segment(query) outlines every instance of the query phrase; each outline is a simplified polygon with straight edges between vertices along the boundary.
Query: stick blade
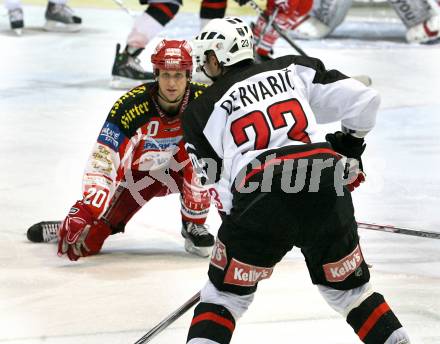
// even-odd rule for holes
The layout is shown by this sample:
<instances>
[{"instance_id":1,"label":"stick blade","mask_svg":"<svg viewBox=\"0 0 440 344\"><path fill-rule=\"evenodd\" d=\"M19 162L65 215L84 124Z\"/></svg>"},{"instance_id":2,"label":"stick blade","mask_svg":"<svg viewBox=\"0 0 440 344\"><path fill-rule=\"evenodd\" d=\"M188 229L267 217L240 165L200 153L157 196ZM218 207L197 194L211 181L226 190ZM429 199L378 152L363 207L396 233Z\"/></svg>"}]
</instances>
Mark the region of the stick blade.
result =
<instances>
[{"instance_id":1,"label":"stick blade","mask_svg":"<svg viewBox=\"0 0 440 344\"><path fill-rule=\"evenodd\" d=\"M355 75L357 76L353 76L352 78L357 80L364 84L364 85L368 87L372 85L372 79L367 75Z\"/></svg>"}]
</instances>

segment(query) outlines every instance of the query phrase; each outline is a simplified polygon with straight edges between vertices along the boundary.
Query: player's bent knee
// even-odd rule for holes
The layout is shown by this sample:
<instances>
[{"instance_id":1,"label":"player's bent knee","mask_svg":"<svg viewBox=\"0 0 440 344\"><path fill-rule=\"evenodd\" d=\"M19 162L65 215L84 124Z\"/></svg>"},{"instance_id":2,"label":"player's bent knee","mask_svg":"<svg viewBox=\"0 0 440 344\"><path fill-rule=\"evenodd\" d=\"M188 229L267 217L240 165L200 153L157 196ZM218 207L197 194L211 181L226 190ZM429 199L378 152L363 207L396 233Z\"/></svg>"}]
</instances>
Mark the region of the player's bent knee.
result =
<instances>
[{"instance_id":1,"label":"player's bent knee","mask_svg":"<svg viewBox=\"0 0 440 344\"><path fill-rule=\"evenodd\" d=\"M223 306L230 311L236 321L247 311L249 306L252 302L254 298L254 294L244 295L238 295L228 292L224 292L219 290L213 285L211 281L208 281L201 291L201 302L212 303Z\"/></svg>"},{"instance_id":2,"label":"player's bent knee","mask_svg":"<svg viewBox=\"0 0 440 344\"><path fill-rule=\"evenodd\" d=\"M180 4L169 2L162 3L151 3L145 12L153 18L159 23L164 26L174 18L180 8Z\"/></svg>"},{"instance_id":3,"label":"player's bent knee","mask_svg":"<svg viewBox=\"0 0 440 344\"><path fill-rule=\"evenodd\" d=\"M347 290L339 290L326 286L322 285L318 285L318 290L329 305L333 309L337 312L345 317L350 311L364 301L368 297L373 293L370 283L366 283L359 287Z\"/></svg>"}]
</instances>

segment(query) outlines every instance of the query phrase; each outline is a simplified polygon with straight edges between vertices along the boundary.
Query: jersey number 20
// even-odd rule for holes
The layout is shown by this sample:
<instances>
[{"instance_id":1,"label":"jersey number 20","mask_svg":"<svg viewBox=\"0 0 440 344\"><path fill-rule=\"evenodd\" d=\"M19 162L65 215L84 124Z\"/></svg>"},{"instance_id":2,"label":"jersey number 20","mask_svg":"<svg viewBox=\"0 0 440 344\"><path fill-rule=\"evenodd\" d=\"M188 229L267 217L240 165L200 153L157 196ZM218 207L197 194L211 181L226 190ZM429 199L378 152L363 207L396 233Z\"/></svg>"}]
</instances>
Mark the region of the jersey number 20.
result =
<instances>
[{"instance_id":1,"label":"jersey number 20","mask_svg":"<svg viewBox=\"0 0 440 344\"><path fill-rule=\"evenodd\" d=\"M311 142L306 130L308 123L306 115L300 103L297 99L290 99L273 104L266 109L267 116L261 111L257 110L249 113L235 120L231 124L231 132L236 145L240 146L249 141L248 135L246 133L245 128L252 127L255 133L255 138L254 149L258 150L267 148L269 144L271 135L271 131L287 127L286 115L293 116L295 122L291 127L287 133L288 138L292 140L307 143ZM270 122L266 119L269 118Z\"/></svg>"}]
</instances>

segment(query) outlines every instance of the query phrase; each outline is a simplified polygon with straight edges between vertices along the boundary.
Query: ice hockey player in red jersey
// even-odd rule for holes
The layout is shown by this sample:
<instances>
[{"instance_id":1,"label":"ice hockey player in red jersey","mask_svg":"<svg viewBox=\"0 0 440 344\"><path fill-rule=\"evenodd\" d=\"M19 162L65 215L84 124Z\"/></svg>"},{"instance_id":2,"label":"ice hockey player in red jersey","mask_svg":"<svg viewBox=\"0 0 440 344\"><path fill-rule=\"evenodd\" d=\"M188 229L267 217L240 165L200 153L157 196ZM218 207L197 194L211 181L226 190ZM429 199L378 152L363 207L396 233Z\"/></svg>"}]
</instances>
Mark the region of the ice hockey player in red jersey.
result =
<instances>
[{"instance_id":1,"label":"ice hockey player in red jersey","mask_svg":"<svg viewBox=\"0 0 440 344\"><path fill-rule=\"evenodd\" d=\"M313 4L313 0L267 0L267 5L265 10L258 18L253 28L256 56L260 60L268 60L273 51L273 46L279 37L279 33L270 25L269 21L272 16L274 16L273 21L283 30L291 30L308 14L311 9ZM249 2L249 0L236 0L241 6Z\"/></svg>"},{"instance_id":2,"label":"ice hockey player in red jersey","mask_svg":"<svg viewBox=\"0 0 440 344\"><path fill-rule=\"evenodd\" d=\"M182 141L181 115L187 104L205 91L206 85L191 83L192 61L190 45L186 41L164 40L157 47L151 59L157 81L136 87L119 98L113 106L104 124L88 161L83 180L83 198L75 203L61 225L55 221L39 223L31 227L27 234L29 239L36 242L47 241L58 235L58 252L60 256L65 254L72 260L98 253L107 237L112 234L123 232L127 223L138 210L153 197L163 196L173 193L180 193L181 197L182 235L185 239L185 249L189 252L202 256L208 256L215 240L207 230L205 223L210 204L210 197L207 191L193 176L193 171Z\"/></svg>"},{"instance_id":3,"label":"ice hockey player in red jersey","mask_svg":"<svg viewBox=\"0 0 440 344\"><path fill-rule=\"evenodd\" d=\"M200 303L196 306L187 339L188 344L223 344L230 343L236 324L253 300L259 281L270 278L276 264L295 246L301 248L312 282L330 306L344 317L362 342L369 344L408 344L409 340L405 330L383 296L374 289L369 281L370 273L361 249L350 191L361 184L364 178L361 156L365 148L364 137L373 128L380 101L377 92L335 70L327 70L319 59L289 55L259 64L254 63L251 29L239 18L213 19L193 41L194 56L198 67L215 80L212 86L196 101L190 104L182 116L185 144L198 176L207 183L214 183L224 212L212 254L208 273L209 279L201 291ZM341 121L343 131L327 134L321 124Z\"/></svg>"}]
</instances>

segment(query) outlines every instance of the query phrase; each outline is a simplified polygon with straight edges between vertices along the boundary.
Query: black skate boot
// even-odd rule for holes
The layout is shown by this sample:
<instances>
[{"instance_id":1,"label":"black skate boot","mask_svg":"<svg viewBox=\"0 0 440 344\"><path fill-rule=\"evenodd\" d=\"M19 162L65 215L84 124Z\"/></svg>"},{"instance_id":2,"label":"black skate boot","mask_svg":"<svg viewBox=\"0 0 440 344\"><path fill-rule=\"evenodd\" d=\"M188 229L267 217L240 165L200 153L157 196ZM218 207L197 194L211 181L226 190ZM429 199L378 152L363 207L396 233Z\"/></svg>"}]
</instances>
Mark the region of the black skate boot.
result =
<instances>
[{"instance_id":1,"label":"black skate boot","mask_svg":"<svg viewBox=\"0 0 440 344\"><path fill-rule=\"evenodd\" d=\"M206 225L202 225L190 222L185 222L184 220L182 227L181 233L185 240L185 250L190 253L195 254L202 257L207 257L210 255L212 247L214 244L214 237L208 231Z\"/></svg>"},{"instance_id":2,"label":"black skate boot","mask_svg":"<svg viewBox=\"0 0 440 344\"><path fill-rule=\"evenodd\" d=\"M20 8L16 8L18 9L9 10L8 13L10 24L11 29L18 35L21 35L24 27L24 19L23 10Z\"/></svg>"},{"instance_id":3,"label":"black skate boot","mask_svg":"<svg viewBox=\"0 0 440 344\"><path fill-rule=\"evenodd\" d=\"M64 4L56 4L49 1L45 13L46 23L44 29L48 31L63 32L75 32L80 30L81 28L82 19L74 14L71 8Z\"/></svg>"},{"instance_id":4,"label":"black skate boot","mask_svg":"<svg viewBox=\"0 0 440 344\"><path fill-rule=\"evenodd\" d=\"M154 74L150 72L145 71L140 64L139 55L143 49L139 48L132 53L129 53L126 48L124 51L120 52L121 45L117 43L116 50L116 54L112 70L112 78L111 87L118 89L130 89L146 82L154 81Z\"/></svg>"},{"instance_id":5,"label":"black skate boot","mask_svg":"<svg viewBox=\"0 0 440 344\"><path fill-rule=\"evenodd\" d=\"M27 231L27 237L29 241L38 243L45 242L49 242L57 239L57 232L62 222L60 221L45 221L32 225Z\"/></svg>"}]
</instances>

